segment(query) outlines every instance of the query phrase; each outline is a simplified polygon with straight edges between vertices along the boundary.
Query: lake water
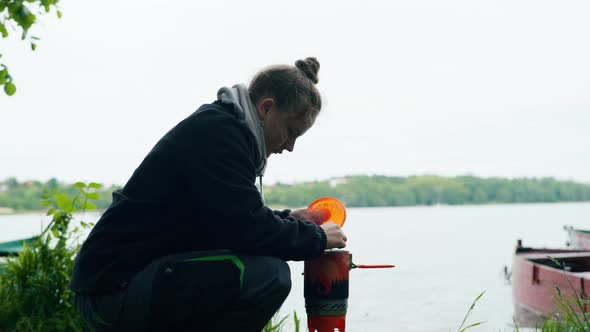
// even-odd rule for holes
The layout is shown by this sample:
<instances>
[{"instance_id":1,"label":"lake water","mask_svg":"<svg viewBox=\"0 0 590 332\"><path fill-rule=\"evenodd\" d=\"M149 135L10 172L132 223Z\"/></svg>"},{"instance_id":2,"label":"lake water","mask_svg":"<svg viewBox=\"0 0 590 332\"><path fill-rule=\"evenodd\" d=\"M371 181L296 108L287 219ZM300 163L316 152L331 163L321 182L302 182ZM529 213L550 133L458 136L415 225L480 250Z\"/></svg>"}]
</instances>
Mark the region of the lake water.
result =
<instances>
[{"instance_id":1,"label":"lake water","mask_svg":"<svg viewBox=\"0 0 590 332\"><path fill-rule=\"evenodd\" d=\"M475 308L467 323L487 321L471 331L512 331L513 306L511 289L503 277L503 266L511 266L512 256L517 239L522 238L525 246L564 247L567 237L562 228L564 224L580 228L590 228L590 203L561 203L551 204L416 207L400 208L352 208L347 210L348 215L344 230L349 239L347 250L352 252L355 264L394 264L397 268L380 270L352 270L350 276L350 292L347 325L347 332L404 331L429 332L456 331L473 300L483 291L487 291ZM43 220L47 223L48 219L40 215L22 215L0 216L0 242L33 235L37 233ZM303 290L303 262L291 262L293 285L291 293L283 306L282 313L289 314L296 310L305 326L305 312ZM97 216L89 214L84 220L91 221Z\"/></svg>"}]
</instances>

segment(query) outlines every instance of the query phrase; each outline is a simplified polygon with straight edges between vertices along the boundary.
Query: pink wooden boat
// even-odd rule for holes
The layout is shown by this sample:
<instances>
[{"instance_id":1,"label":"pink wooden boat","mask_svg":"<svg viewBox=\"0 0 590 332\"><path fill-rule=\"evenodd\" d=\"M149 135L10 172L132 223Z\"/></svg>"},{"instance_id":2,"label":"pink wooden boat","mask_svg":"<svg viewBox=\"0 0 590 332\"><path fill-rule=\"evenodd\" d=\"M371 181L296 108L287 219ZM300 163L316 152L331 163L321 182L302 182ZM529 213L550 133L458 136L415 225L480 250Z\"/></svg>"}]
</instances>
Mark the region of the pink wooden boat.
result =
<instances>
[{"instance_id":1,"label":"pink wooden boat","mask_svg":"<svg viewBox=\"0 0 590 332\"><path fill-rule=\"evenodd\" d=\"M554 297L558 287L563 297L574 301L575 293L581 299L587 300L590 293L590 251L570 249L537 249L524 247L519 239L513 261L512 276L513 297L516 312L526 312L540 316L549 316L557 312L557 306ZM580 312L590 310L590 306L582 300L582 307L575 309Z\"/></svg>"},{"instance_id":2,"label":"pink wooden boat","mask_svg":"<svg viewBox=\"0 0 590 332\"><path fill-rule=\"evenodd\" d=\"M573 249L581 249L590 250L590 230L575 229L571 226L564 226L564 228L568 234L569 240L568 245Z\"/></svg>"}]
</instances>

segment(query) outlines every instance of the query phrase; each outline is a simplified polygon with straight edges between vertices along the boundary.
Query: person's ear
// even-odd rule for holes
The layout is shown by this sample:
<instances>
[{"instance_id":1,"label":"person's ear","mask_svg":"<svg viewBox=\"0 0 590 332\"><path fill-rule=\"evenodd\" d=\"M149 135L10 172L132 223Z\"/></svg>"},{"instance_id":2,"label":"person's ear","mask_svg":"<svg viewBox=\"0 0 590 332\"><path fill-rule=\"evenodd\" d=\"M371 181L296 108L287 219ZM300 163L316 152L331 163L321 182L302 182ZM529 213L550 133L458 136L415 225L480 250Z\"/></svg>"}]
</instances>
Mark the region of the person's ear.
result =
<instances>
[{"instance_id":1,"label":"person's ear","mask_svg":"<svg viewBox=\"0 0 590 332\"><path fill-rule=\"evenodd\" d=\"M258 103L257 107L257 111L259 115L261 121L264 122L268 114L275 106L275 104L274 99L270 98L264 98Z\"/></svg>"}]
</instances>

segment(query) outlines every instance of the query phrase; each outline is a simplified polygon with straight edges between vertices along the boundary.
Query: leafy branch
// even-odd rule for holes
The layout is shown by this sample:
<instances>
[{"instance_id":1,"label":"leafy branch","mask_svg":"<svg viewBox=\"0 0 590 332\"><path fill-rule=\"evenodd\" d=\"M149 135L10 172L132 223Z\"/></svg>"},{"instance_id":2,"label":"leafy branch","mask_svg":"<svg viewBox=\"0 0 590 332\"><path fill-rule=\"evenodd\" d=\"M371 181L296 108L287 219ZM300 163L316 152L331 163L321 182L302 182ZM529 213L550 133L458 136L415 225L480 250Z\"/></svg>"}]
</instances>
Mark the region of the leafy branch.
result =
<instances>
[{"instance_id":1,"label":"leafy branch","mask_svg":"<svg viewBox=\"0 0 590 332\"><path fill-rule=\"evenodd\" d=\"M16 32L20 32L22 40L26 40L30 29L37 21L37 16L46 13L50 12L52 7L55 8L57 17L61 18L62 14L57 6L58 0L0 0L0 35L6 39L9 35L9 30ZM9 96L16 94L16 86L7 66L4 64L0 63L0 86L4 85L4 92ZM38 37L32 36L29 39L33 52L37 47ZM1 58L3 53L0 53Z\"/></svg>"}]
</instances>

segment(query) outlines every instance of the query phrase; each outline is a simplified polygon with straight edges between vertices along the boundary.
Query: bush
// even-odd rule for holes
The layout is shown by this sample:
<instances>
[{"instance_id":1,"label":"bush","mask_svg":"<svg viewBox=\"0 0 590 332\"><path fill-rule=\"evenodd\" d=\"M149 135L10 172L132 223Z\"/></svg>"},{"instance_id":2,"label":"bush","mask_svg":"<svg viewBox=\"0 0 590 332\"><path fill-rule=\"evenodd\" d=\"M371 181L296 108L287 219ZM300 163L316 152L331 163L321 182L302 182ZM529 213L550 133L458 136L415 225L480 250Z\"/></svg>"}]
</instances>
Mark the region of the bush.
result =
<instances>
[{"instance_id":1,"label":"bush","mask_svg":"<svg viewBox=\"0 0 590 332\"><path fill-rule=\"evenodd\" d=\"M24 249L18 256L9 258L6 269L0 275L0 332L14 332L86 331L90 330L77 312L74 303L75 294L68 287L73 266L74 258L80 247L77 240L79 228L69 228L74 213L97 208L91 201L98 198L97 190L101 188L100 184L94 183L86 184L79 182L74 185L79 193L73 197L66 193L61 193L54 189L44 193L42 204L50 209L46 214L53 219L36 241ZM93 225L80 221L82 228Z\"/></svg>"}]
</instances>

